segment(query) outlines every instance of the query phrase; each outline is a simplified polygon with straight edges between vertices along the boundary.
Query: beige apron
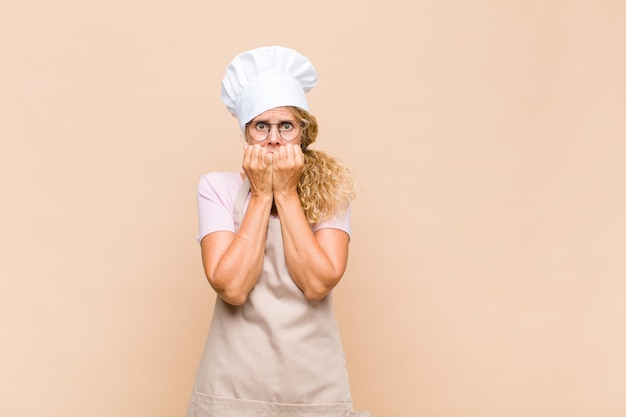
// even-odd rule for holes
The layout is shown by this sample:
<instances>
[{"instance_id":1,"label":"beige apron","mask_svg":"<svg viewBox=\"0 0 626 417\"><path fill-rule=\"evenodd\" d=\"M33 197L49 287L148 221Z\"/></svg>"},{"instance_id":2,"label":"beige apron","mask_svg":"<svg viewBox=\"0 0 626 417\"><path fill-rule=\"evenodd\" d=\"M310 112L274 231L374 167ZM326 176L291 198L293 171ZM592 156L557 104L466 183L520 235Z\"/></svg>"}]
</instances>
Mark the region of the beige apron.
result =
<instances>
[{"instance_id":1,"label":"beige apron","mask_svg":"<svg viewBox=\"0 0 626 417\"><path fill-rule=\"evenodd\" d=\"M187 417L368 417L370 412L352 412L352 403L344 357L332 307L332 293L319 302L308 302L287 271L279 218L271 217L269 222L263 270L257 283L242 306L229 305L217 297L211 325L199 368ZM235 230L239 229L243 216L245 202L251 187L246 178L237 195L234 207Z\"/></svg>"}]
</instances>

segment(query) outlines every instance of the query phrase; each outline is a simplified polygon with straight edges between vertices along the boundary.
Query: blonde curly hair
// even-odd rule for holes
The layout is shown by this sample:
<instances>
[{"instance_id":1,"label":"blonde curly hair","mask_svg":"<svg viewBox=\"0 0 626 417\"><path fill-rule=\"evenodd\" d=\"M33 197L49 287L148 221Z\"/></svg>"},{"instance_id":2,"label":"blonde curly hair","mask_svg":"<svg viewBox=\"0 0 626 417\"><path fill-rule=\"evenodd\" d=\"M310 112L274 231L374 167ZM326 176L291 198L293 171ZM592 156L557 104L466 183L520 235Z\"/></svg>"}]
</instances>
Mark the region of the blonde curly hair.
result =
<instances>
[{"instance_id":1,"label":"blonde curly hair","mask_svg":"<svg viewBox=\"0 0 626 417\"><path fill-rule=\"evenodd\" d=\"M344 213L355 196L353 188L352 170L341 161L321 151L307 149L316 140L318 132L318 126L316 118L308 112L298 107L288 106L297 119L303 125L301 145L304 155L304 170L297 189L302 207L309 223L314 224L325 220L329 220Z\"/></svg>"}]
</instances>

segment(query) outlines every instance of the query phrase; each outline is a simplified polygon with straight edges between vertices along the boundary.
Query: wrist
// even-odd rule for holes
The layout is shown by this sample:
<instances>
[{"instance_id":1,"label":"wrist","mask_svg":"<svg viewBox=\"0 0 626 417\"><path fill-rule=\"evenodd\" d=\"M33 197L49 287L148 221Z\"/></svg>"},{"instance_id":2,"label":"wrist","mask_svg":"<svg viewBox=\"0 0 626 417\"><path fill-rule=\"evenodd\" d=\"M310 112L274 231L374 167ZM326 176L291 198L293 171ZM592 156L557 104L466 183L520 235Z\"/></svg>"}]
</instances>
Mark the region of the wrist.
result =
<instances>
[{"instance_id":1,"label":"wrist","mask_svg":"<svg viewBox=\"0 0 626 417\"><path fill-rule=\"evenodd\" d=\"M252 205L271 206L273 199L273 195L270 193L252 193L251 192L249 205Z\"/></svg>"},{"instance_id":2,"label":"wrist","mask_svg":"<svg viewBox=\"0 0 626 417\"><path fill-rule=\"evenodd\" d=\"M273 198L276 204L286 204L290 202L297 202L300 204L299 196L295 187L294 189L284 190L274 190L274 194Z\"/></svg>"}]
</instances>

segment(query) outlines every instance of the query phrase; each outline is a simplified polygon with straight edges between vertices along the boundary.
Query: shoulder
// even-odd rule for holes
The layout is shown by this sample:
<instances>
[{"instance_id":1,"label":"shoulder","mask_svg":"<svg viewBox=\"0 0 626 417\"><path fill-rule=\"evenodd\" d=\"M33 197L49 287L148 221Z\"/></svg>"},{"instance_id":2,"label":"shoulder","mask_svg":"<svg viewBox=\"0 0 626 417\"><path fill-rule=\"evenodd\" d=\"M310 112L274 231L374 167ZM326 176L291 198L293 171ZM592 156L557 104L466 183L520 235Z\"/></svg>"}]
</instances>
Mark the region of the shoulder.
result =
<instances>
[{"instance_id":1,"label":"shoulder","mask_svg":"<svg viewBox=\"0 0 626 417\"><path fill-rule=\"evenodd\" d=\"M338 229L346 232L350 237L351 233L351 205L349 204L347 208L343 211L337 214L331 218L320 222L312 226L312 230L315 232L322 229Z\"/></svg>"},{"instance_id":2,"label":"shoulder","mask_svg":"<svg viewBox=\"0 0 626 417\"><path fill-rule=\"evenodd\" d=\"M199 230L198 241L208 234L217 231L234 231L233 216L234 201L243 181L241 174L234 172L213 172L202 175L198 183L197 193L197 197L199 221Z\"/></svg>"},{"instance_id":3,"label":"shoulder","mask_svg":"<svg viewBox=\"0 0 626 417\"><path fill-rule=\"evenodd\" d=\"M198 183L197 190L198 201L202 204L207 203L211 203L226 207L230 210L236 197L238 191L243 181L240 173L232 172L213 172L202 175Z\"/></svg>"},{"instance_id":4,"label":"shoulder","mask_svg":"<svg viewBox=\"0 0 626 417\"><path fill-rule=\"evenodd\" d=\"M214 186L240 186L243 180L240 173L234 172L209 172L201 176L199 181L199 185L208 184Z\"/></svg>"},{"instance_id":5,"label":"shoulder","mask_svg":"<svg viewBox=\"0 0 626 417\"><path fill-rule=\"evenodd\" d=\"M210 172L212 173L207 173L201 176L198 183L198 193L202 194L208 192L220 195L236 193L236 192L241 185L243 181L240 173L234 172Z\"/></svg>"}]
</instances>

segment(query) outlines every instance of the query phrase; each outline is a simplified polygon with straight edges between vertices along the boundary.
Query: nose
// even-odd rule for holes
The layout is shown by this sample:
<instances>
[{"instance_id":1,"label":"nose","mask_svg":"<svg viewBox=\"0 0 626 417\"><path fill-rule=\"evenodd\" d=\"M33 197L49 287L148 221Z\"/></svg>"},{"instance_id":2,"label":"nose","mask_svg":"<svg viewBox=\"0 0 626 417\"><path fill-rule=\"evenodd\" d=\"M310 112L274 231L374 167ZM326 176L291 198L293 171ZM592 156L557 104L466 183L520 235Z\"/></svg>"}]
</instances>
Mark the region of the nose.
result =
<instances>
[{"instance_id":1,"label":"nose","mask_svg":"<svg viewBox=\"0 0 626 417\"><path fill-rule=\"evenodd\" d=\"M273 144L277 144L280 143L280 138L281 140L280 134L278 129L278 125L276 125L272 124L271 126L270 124L270 130L268 136L269 143Z\"/></svg>"}]
</instances>

